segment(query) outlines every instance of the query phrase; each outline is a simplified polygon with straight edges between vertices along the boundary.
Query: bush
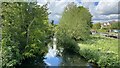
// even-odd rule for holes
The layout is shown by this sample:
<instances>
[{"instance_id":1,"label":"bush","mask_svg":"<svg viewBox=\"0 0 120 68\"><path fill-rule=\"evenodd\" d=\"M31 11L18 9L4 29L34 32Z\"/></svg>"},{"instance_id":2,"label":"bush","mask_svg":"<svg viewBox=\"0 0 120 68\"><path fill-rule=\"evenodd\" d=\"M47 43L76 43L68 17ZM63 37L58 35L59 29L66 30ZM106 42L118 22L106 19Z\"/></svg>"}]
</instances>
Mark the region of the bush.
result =
<instances>
[{"instance_id":1,"label":"bush","mask_svg":"<svg viewBox=\"0 0 120 68\"><path fill-rule=\"evenodd\" d=\"M57 43L58 47L60 47L64 48L63 52L72 53L73 52L74 53L78 53L79 52L79 48L76 41L72 39L67 36L58 37L57 35L58 40Z\"/></svg>"}]
</instances>

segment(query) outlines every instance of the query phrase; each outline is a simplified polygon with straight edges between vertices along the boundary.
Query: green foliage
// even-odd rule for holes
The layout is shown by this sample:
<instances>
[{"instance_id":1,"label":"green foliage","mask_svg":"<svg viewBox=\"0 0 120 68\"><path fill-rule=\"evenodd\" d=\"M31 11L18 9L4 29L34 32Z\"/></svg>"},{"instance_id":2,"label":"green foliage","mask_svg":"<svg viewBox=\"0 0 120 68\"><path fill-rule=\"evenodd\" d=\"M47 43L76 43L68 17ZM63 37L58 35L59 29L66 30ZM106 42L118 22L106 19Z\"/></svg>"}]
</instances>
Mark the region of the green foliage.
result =
<instances>
[{"instance_id":1,"label":"green foliage","mask_svg":"<svg viewBox=\"0 0 120 68\"><path fill-rule=\"evenodd\" d=\"M105 28L101 29L98 29L97 32L101 32L104 33L108 32L108 29L103 29Z\"/></svg>"},{"instance_id":2,"label":"green foliage","mask_svg":"<svg viewBox=\"0 0 120 68\"><path fill-rule=\"evenodd\" d=\"M120 22L113 22L112 24L111 22L111 27L109 28L114 29L120 29Z\"/></svg>"},{"instance_id":3,"label":"green foliage","mask_svg":"<svg viewBox=\"0 0 120 68\"><path fill-rule=\"evenodd\" d=\"M92 17L88 10L81 6L78 7L72 3L68 5L64 11L61 20L60 18L60 22L57 28L59 30L57 30L59 34L60 32L63 33L64 32L66 34L71 38L75 39L76 40L81 40L79 39L84 40L88 38L89 38L90 32L91 24L90 20L91 22L91 17Z\"/></svg>"},{"instance_id":4,"label":"green foliage","mask_svg":"<svg viewBox=\"0 0 120 68\"><path fill-rule=\"evenodd\" d=\"M99 23L95 23L94 25L93 23L92 29L95 29L96 30L101 28L101 24Z\"/></svg>"},{"instance_id":5,"label":"green foliage","mask_svg":"<svg viewBox=\"0 0 120 68\"><path fill-rule=\"evenodd\" d=\"M3 56L2 54L3 62L3 66L5 67L12 66L18 63L20 63L21 60L31 57L35 57L40 56L42 59L43 55L47 52L46 46L45 45L51 40L48 37L51 32L50 26L48 22L48 16L47 9L46 5L42 6L37 5L37 3L31 3L19 2L9 3L3 2L2 5L2 37L2 46Z\"/></svg>"},{"instance_id":6,"label":"green foliage","mask_svg":"<svg viewBox=\"0 0 120 68\"><path fill-rule=\"evenodd\" d=\"M72 39L66 35L65 35L61 37L57 37L58 41L57 42L58 47L60 47L64 48L63 53L78 53L79 52L79 48L76 41Z\"/></svg>"},{"instance_id":7,"label":"green foliage","mask_svg":"<svg viewBox=\"0 0 120 68\"><path fill-rule=\"evenodd\" d=\"M118 40L117 39L113 39L97 36L93 36L93 39L87 41L79 44L80 48L80 52L81 56L85 57L89 62L97 63L100 67L105 68L119 68L120 64L120 62L118 58ZM113 43L110 43L111 42Z\"/></svg>"},{"instance_id":8,"label":"green foliage","mask_svg":"<svg viewBox=\"0 0 120 68\"><path fill-rule=\"evenodd\" d=\"M6 66L10 66L10 67L17 63L19 63L21 59L21 56L19 52L20 52L18 48L18 43L17 42L13 42L12 39L11 41L9 37L7 38L2 39L2 65L8 67ZM10 62L10 60L11 60L11 61Z\"/></svg>"},{"instance_id":9,"label":"green foliage","mask_svg":"<svg viewBox=\"0 0 120 68\"><path fill-rule=\"evenodd\" d=\"M64 48L64 52L70 53L68 52L73 53L71 52L77 53L79 52L79 48L76 41L81 40L85 40L89 38L91 25L92 25L90 21L91 21L91 15L88 11L88 10L80 6L78 7L74 4L72 3L68 5L64 11L61 20L60 18L60 23L55 27L56 33L55 31L56 35L56 36L58 40L57 42L58 46L62 47Z\"/></svg>"}]
</instances>

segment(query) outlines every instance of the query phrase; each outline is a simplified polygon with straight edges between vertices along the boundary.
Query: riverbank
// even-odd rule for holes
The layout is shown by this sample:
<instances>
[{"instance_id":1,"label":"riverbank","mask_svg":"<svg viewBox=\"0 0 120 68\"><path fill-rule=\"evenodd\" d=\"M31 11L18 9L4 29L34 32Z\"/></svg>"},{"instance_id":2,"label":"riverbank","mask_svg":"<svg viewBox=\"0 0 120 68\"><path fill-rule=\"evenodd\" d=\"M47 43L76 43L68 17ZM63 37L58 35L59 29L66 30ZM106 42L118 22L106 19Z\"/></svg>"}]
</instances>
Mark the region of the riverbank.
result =
<instances>
[{"instance_id":1,"label":"riverbank","mask_svg":"<svg viewBox=\"0 0 120 68\"><path fill-rule=\"evenodd\" d=\"M120 62L118 59L118 39L111 38L107 38L102 36L92 36L92 39L84 42L80 42L79 44L80 50L80 52L79 52L81 56L82 56L87 60L89 61L87 62L97 63L99 67L103 67L102 68L106 67L111 68L109 67L114 68L114 67L117 68L120 66L119 64Z\"/></svg>"}]
</instances>

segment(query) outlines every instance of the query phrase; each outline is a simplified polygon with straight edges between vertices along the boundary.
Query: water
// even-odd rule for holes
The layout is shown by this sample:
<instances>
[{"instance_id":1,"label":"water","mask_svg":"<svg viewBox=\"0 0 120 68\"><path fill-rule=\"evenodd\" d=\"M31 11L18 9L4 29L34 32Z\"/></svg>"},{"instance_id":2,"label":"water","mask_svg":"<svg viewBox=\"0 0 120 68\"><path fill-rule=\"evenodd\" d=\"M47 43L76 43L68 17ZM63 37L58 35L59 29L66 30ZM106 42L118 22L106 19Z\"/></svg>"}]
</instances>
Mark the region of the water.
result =
<instances>
[{"instance_id":1,"label":"water","mask_svg":"<svg viewBox=\"0 0 120 68\"><path fill-rule=\"evenodd\" d=\"M54 46L53 48L49 46L48 45L48 50L49 48L48 52L45 57L47 59L42 60L49 66L59 66L62 60L61 61L61 57L57 56L57 50L54 49Z\"/></svg>"},{"instance_id":2,"label":"water","mask_svg":"<svg viewBox=\"0 0 120 68\"><path fill-rule=\"evenodd\" d=\"M48 52L45 56L46 59L42 60L48 65L46 66L59 66L62 60L63 59L59 56L57 56L58 52L57 48L56 47L56 38L54 36L53 41L53 46L51 47L49 43L48 48Z\"/></svg>"},{"instance_id":3,"label":"water","mask_svg":"<svg viewBox=\"0 0 120 68\"><path fill-rule=\"evenodd\" d=\"M50 67L48 68L53 68L51 67L55 66L55 68L57 67L57 68L61 67L64 68L66 66L75 66L87 68L94 68L94 65L89 63L82 57L79 56L81 55L70 54L66 53L62 55L64 56L57 56L59 51L57 50L56 41L57 41L55 37L53 39L53 43L52 47L49 43L48 48L48 52L45 56L45 59L43 61L45 62L46 66Z\"/></svg>"},{"instance_id":4,"label":"water","mask_svg":"<svg viewBox=\"0 0 120 68\"><path fill-rule=\"evenodd\" d=\"M31 60L31 58L24 62L21 66L17 66L16 68L26 68L27 65L27 68L66 68L66 66L69 68L72 66L80 68L96 68L98 67L93 65L95 64L88 63L83 57L80 57L80 55L74 54L65 53L60 56L61 55L58 56L59 53L60 55L59 51L57 49L56 41L57 41L55 37L53 39L53 44L48 44L48 53L43 57L45 58L42 63L40 59L39 61L39 58L34 59L36 60ZM60 52L63 52L62 48ZM34 61L36 62L31 62Z\"/></svg>"}]
</instances>

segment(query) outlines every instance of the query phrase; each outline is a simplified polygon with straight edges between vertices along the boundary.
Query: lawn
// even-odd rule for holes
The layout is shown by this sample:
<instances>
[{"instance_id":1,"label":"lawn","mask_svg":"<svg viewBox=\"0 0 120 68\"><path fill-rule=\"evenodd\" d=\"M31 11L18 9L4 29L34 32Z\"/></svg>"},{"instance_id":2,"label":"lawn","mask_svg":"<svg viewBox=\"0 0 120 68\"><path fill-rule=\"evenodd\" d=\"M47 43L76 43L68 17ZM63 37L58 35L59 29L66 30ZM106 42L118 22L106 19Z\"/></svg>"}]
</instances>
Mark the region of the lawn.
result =
<instances>
[{"instance_id":1,"label":"lawn","mask_svg":"<svg viewBox=\"0 0 120 68\"><path fill-rule=\"evenodd\" d=\"M79 44L80 48L80 54L90 62L95 63L99 64L98 65L98 66L103 67L108 67L108 68L112 67L113 68L113 67L117 68L117 66L120 67L118 65L120 62L118 59L118 39L104 37L102 36L97 35L95 36L91 36L93 37L89 40L84 42L80 42Z\"/></svg>"}]
</instances>

